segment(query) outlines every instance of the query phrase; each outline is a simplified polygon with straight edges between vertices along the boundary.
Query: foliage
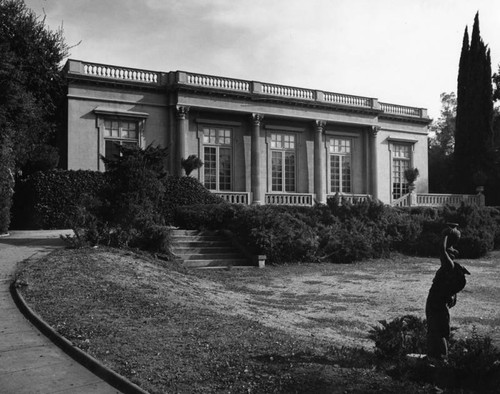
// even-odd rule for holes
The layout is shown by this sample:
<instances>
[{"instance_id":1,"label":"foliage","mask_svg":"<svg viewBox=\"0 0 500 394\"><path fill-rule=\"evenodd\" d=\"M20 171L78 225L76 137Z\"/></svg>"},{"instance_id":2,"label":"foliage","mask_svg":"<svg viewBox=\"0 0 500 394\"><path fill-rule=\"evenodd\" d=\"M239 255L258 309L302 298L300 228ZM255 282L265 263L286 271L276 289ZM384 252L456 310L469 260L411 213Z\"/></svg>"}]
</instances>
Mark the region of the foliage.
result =
<instances>
[{"instance_id":1,"label":"foliage","mask_svg":"<svg viewBox=\"0 0 500 394\"><path fill-rule=\"evenodd\" d=\"M405 377L422 382L435 383L436 375L442 387L475 390L482 392L493 392L500 387L500 351L492 345L491 337L485 336L480 336L474 328L470 337L456 340L451 336L450 341L448 362L447 366L438 366L439 370L431 373L425 362L418 364L411 364L405 359L405 355L413 353L420 354L426 354L426 321L415 316L407 315L396 318L389 322L385 320L380 321L380 326L373 327L369 334L370 339L375 341L375 353L381 362L391 362L396 367L391 371L393 376Z\"/></svg>"},{"instance_id":2,"label":"foliage","mask_svg":"<svg viewBox=\"0 0 500 394\"><path fill-rule=\"evenodd\" d=\"M11 209L14 183L14 177L12 171L14 167L14 160L11 141L8 137L0 134L0 235L8 232L11 220L11 215L10 211Z\"/></svg>"},{"instance_id":3,"label":"foliage","mask_svg":"<svg viewBox=\"0 0 500 394\"><path fill-rule=\"evenodd\" d=\"M195 155L191 155L186 159L182 158L181 161L181 165L186 173L186 177L190 175L192 171L198 169L202 167L204 163L203 164L202 160Z\"/></svg>"},{"instance_id":4,"label":"foliage","mask_svg":"<svg viewBox=\"0 0 500 394\"><path fill-rule=\"evenodd\" d=\"M174 223L175 208L181 206L203 204L219 204L225 201L221 198L216 196L205 188L197 179L190 177L182 177L169 175L162 180L164 187L164 192L162 204L162 214L165 219L166 223Z\"/></svg>"},{"instance_id":5,"label":"foliage","mask_svg":"<svg viewBox=\"0 0 500 394\"><path fill-rule=\"evenodd\" d=\"M110 243L119 246L143 247L148 242L148 236L153 236L157 241L155 248L163 249L167 242L168 236L164 229L165 222L162 214L165 189L163 181L167 174L164 164L168 153L166 149L150 145L143 149L136 146L129 146L121 145L119 149L119 156L112 158L103 158L107 169L107 176L109 181L102 190L101 199L102 205L96 213L97 218L101 223L100 228L112 228Z\"/></svg>"},{"instance_id":6,"label":"foliage","mask_svg":"<svg viewBox=\"0 0 500 394\"><path fill-rule=\"evenodd\" d=\"M397 360L401 360L407 354L415 353L422 354L426 354L426 321L412 315L407 315L396 318L389 322L386 320L379 321L380 326L374 326L369 334L369 338L373 340L376 348L375 352L378 357L382 359Z\"/></svg>"},{"instance_id":7,"label":"foliage","mask_svg":"<svg viewBox=\"0 0 500 394\"><path fill-rule=\"evenodd\" d=\"M441 114L438 120L433 122L430 126L431 135L428 146L429 184L429 191L436 193L448 193L451 189L451 179L453 159L452 154L454 150L454 143L456 112L456 98L455 93L441 93L441 101L442 105Z\"/></svg>"},{"instance_id":8,"label":"foliage","mask_svg":"<svg viewBox=\"0 0 500 394\"><path fill-rule=\"evenodd\" d=\"M174 211L174 222L176 226L185 229L195 229L218 230L228 228L231 221L233 221L237 213L241 209L245 209L243 205L237 205L221 203L216 204L203 204L179 206Z\"/></svg>"},{"instance_id":9,"label":"foliage","mask_svg":"<svg viewBox=\"0 0 500 394\"><path fill-rule=\"evenodd\" d=\"M448 221L459 222L462 237L458 246L460 257L475 258L482 256L495 247L495 240L500 241L500 213L497 209L464 205L458 208L446 207L441 209L427 208L396 208L387 206L377 201L362 201L352 204L345 201L340 204L338 200L330 199L327 204L311 207L273 206L249 206L227 204L179 206L175 211L174 224L183 228L198 229L229 229L246 245L257 254L267 254L270 262L283 262L316 261L336 263L350 263L361 260L386 256L395 251L420 256L439 256L439 246L442 240L442 232Z\"/></svg>"},{"instance_id":10,"label":"foliage","mask_svg":"<svg viewBox=\"0 0 500 394\"><path fill-rule=\"evenodd\" d=\"M500 351L492 345L491 337L479 335L474 327L471 336L452 342L450 349L449 362L450 367L455 371L455 387L478 390L482 392L487 392L497 390L500 386Z\"/></svg>"},{"instance_id":11,"label":"foliage","mask_svg":"<svg viewBox=\"0 0 500 394\"><path fill-rule=\"evenodd\" d=\"M490 175L493 171L493 143L492 120L493 112L490 51L484 43L480 35L479 26L479 15L476 14L470 43L469 43L467 27L464 35L459 67L457 94L457 109L454 158L454 191L458 193L471 193L474 189L473 175L480 170Z\"/></svg>"},{"instance_id":12,"label":"foliage","mask_svg":"<svg viewBox=\"0 0 500 394\"><path fill-rule=\"evenodd\" d=\"M30 161L30 172L36 164L36 160L32 160L37 149L46 145L54 135L57 121L56 107L64 92L63 87L64 83L60 71L60 64L67 55L67 47L64 42L61 30L54 32L45 27L45 20L38 17L28 8L22 0L0 0L0 141L2 148L0 155L0 225L0 232L5 232L9 225L9 210L12 204L12 177ZM44 161L44 165L50 162Z\"/></svg>"},{"instance_id":13,"label":"foliage","mask_svg":"<svg viewBox=\"0 0 500 394\"><path fill-rule=\"evenodd\" d=\"M0 7L0 89L5 93L0 96L0 108L4 113L6 123L0 125L1 132L8 130L13 139L16 163L18 167L24 166L33 150L49 141L54 134L57 121L56 109L64 93L64 82L60 69L60 65L68 53L68 48L63 39L62 30L52 31L45 25L45 19L39 17L25 5L23 0L0 0Z\"/></svg>"},{"instance_id":14,"label":"foliage","mask_svg":"<svg viewBox=\"0 0 500 394\"><path fill-rule=\"evenodd\" d=\"M37 172L17 182L15 190L13 211L14 215L13 228L66 228L72 227L73 217L78 213L79 207L84 200L95 196L102 188L106 182L106 175L99 172L79 170L75 171L52 170L44 172Z\"/></svg>"},{"instance_id":15,"label":"foliage","mask_svg":"<svg viewBox=\"0 0 500 394\"><path fill-rule=\"evenodd\" d=\"M407 181L410 185L414 184L414 183L420 174L418 168L409 168L404 171L404 176Z\"/></svg>"}]
</instances>

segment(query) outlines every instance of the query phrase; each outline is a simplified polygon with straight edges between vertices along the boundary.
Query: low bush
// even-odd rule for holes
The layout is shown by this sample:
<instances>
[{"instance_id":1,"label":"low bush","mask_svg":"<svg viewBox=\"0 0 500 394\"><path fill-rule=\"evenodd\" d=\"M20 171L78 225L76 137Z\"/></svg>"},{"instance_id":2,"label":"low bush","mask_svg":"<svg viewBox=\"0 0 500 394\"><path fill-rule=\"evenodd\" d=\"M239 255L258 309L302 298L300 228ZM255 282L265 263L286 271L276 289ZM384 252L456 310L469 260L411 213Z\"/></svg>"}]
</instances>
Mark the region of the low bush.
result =
<instances>
[{"instance_id":1,"label":"low bush","mask_svg":"<svg viewBox=\"0 0 500 394\"><path fill-rule=\"evenodd\" d=\"M438 378L441 385L451 389L472 390L480 392L495 392L500 386L500 351L492 345L491 338L479 335L474 328L469 338L456 340L452 337L450 341L448 363L443 366L437 366L438 370L431 371L430 367L425 360L421 363L410 363L405 356L412 353L426 354L426 324L424 320L412 315L407 315L388 321L384 320L370 331L369 336L375 343L375 354L378 358L380 365L392 365L390 371L392 376L401 378L403 377L423 382L436 383L434 379Z\"/></svg>"},{"instance_id":2,"label":"low bush","mask_svg":"<svg viewBox=\"0 0 500 394\"><path fill-rule=\"evenodd\" d=\"M337 263L350 263L365 259L387 256L393 251L422 256L438 256L443 231L448 221L459 220L463 236L458 247L463 257L479 257L493 248L493 241L496 228L496 210L473 207L450 208L440 209L422 208L402 209L390 207L375 201L364 201L353 204L345 202L340 206L332 198L327 205L320 205L312 207L278 206L247 206L227 204L192 205L175 208L173 218L175 225L185 228L196 229L230 229L238 236L239 240L256 253L268 255L270 262L284 262L288 257L277 257L278 250L291 257L288 262L301 261L319 261ZM485 229L489 229L489 235L485 233ZM306 249L310 255L303 254Z\"/></svg>"},{"instance_id":3,"label":"low bush","mask_svg":"<svg viewBox=\"0 0 500 394\"><path fill-rule=\"evenodd\" d=\"M71 228L73 217L85 196L95 197L106 183L106 175L100 172L79 170L75 171L51 170L50 171L34 173L16 183L13 212L14 214L13 227L20 229L58 229Z\"/></svg>"},{"instance_id":4,"label":"low bush","mask_svg":"<svg viewBox=\"0 0 500 394\"><path fill-rule=\"evenodd\" d=\"M450 347L449 364L454 371L455 379L453 383L453 387L465 389L479 390L481 392L494 392L500 388L500 351L492 345L491 337L485 336L480 336L474 328L470 337L453 342Z\"/></svg>"},{"instance_id":5,"label":"low bush","mask_svg":"<svg viewBox=\"0 0 500 394\"><path fill-rule=\"evenodd\" d=\"M163 183L165 190L162 203L162 214L167 223L173 223L175 220L175 209L180 206L194 205L217 204L224 203L223 199L215 195L205 188L197 179L186 176L181 177L177 176L168 176L163 179Z\"/></svg>"},{"instance_id":6,"label":"low bush","mask_svg":"<svg viewBox=\"0 0 500 394\"><path fill-rule=\"evenodd\" d=\"M178 206L173 211L173 223L177 226L184 229L219 230L229 228L231 220L232 222L239 210L245 209L244 205L239 205L223 203L219 203L217 204L205 204Z\"/></svg>"},{"instance_id":7,"label":"low bush","mask_svg":"<svg viewBox=\"0 0 500 394\"><path fill-rule=\"evenodd\" d=\"M375 352L378 357L384 360L402 360L406 355L411 353L426 354L426 322L418 317L411 315L406 315L401 317L396 318L391 321L383 320L379 321L380 325L373 327L369 334L369 338L373 340L376 348Z\"/></svg>"}]
</instances>

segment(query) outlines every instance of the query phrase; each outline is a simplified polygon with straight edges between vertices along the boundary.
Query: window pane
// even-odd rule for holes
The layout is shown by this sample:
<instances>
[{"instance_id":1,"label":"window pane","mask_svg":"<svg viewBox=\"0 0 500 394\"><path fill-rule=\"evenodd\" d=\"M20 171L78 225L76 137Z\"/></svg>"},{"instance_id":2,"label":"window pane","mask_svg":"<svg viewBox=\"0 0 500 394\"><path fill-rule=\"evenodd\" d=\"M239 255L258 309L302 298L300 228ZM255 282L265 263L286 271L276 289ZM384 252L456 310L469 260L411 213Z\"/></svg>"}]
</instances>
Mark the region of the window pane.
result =
<instances>
[{"instance_id":1,"label":"window pane","mask_svg":"<svg viewBox=\"0 0 500 394\"><path fill-rule=\"evenodd\" d=\"M332 193L341 192L340 185L340 156L336 155L331 155L330 158L330 185L331 191Z\"/></svg>"},{"instance_id":2,"label":"window pane","mask_svg":"<svg viewBox=\"0 0 500 394\"><path fill-rule=\"evenodd\" d=\"M227 145L231 145L231 130L227 129L219 129L219 143L222 144Z\"/></svg>"},{"instance_id":3,"label":"window pane","mask_svg":"<svg viewBox=\"0 0 500 394\"><path fill-rule=\"evenodd\" d=\"M272 154L272 170L271 168L272 176L271 174L272 180L272 191L282 191L283 174L282 163L283 163L282 156L282 152L273 151Z\"/></svg>"},{"instance_id":4,"label":"window pane","mask_svg":"<svg viewBox=\"0 0 500 394\"><path fill-rule=\"evenodd\" d=\"M231 150L227 148L220 148L219 153L219 190L231 190Z\"/></svg>"},{"instance_id":5,"label":"window pane","mask_svg":"<svg viewBox=\"0 0 500 394\"><path fill-rule=\"evenodd\" d=\"M205 187L210 190L216 190L216 185L217 187L216 180L217 175L216 166L216 147L205 147L204 150L204 183Z\"/></svg>"},{"instance_id":6,"label":"window pane","mask_svg":"<svg viewBox=\"0 0 500 394\"><path fill-rule=\"evenodd\" d=\"M120 144L116 141L110 140L106 140L105 143L105 154L104 156L109 159L112 159L120 156L119 145Z\"/></svg>"},{"instance_id":7,"label":"window pane","mask_svg":"<svg viewBox=\"0 0 500 394\"><path fill-rule=\"evenodd\" d=\"M281 135L275 134L271 134L271 148L275 148L279 149L282 147L281 142Z\"/></svg>"},{"instance_id":8,"label":"window pane","mask_svg":"<svg viewBox=\"0 0 500 394\"><path fill-rule=\"evenodd\" d=\"M203 129L204 134L204 138L203 140L205 144L216 144L217 140L217 130L213 128L207 128Z\"/></svg>"},{"instance_id":9,"label":"window pane","mask_svg":"<svg viewBox=\"0 0 500 394\"><path fill-rule=\"evenodd\" d=\"M295 153L293 152L285 152L285 191L288 192L294 192L295 190Z\"/></svg>"},{"instance_id":10,"label":"window pane","mask_svg":"<svg viewBox=\"0 0 500 394\"><path fill-rule=\"evenodd\" d=\"M330 139L330 144L329 149L330 153L343 153L350 154L351 152L351 141L348 139L341 139L333 138L335 139Z\"/></svg>"},{"instance_id":11,"label":"window pane","mask_svg":"<svg viewBox=\"0 0 500 394\"><path fill-rule=\"evenodd\" d=\"M342 172L342 187L341 191L344 193L351 193L351 160L350 156L342 156L341 164Z\"/></svg>"}]
</instances>

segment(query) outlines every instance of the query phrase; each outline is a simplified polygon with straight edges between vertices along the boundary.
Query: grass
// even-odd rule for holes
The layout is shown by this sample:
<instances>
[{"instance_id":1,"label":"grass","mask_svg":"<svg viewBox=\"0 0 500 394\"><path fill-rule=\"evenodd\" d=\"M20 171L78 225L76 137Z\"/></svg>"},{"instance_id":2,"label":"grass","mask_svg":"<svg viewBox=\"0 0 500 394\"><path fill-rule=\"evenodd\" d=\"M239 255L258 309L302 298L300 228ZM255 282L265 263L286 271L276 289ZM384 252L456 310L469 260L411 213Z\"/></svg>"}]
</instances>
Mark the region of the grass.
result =
<instances>
[{"instance_id":1,"label":"grass","mask_svg":"<svg viewBox=\"0 0 500 394\"><path fill-rule=\"evenodd\" d=\"M151 393L179 392L194 393L376 393L425 393L429 387L391 379L384 373L375 369L371 342L368 338L368 330L379 321L414 312L423 314L426 293L437 263L430 259L416 259L399 256L393 259L375 260L353 265L294 265L247 270L187 271L181 267L145 256L113 249L58 250L40 261L24 263L19 274L29 285L22 290L26 300L45 320L76 345ZM498 266L478 261L465 264L473 274L466 291L459 296L459 305L452 312L452 320L466 330L471 324L498 340L497 307L499 301Z\"/></svg>"}]
</instances>

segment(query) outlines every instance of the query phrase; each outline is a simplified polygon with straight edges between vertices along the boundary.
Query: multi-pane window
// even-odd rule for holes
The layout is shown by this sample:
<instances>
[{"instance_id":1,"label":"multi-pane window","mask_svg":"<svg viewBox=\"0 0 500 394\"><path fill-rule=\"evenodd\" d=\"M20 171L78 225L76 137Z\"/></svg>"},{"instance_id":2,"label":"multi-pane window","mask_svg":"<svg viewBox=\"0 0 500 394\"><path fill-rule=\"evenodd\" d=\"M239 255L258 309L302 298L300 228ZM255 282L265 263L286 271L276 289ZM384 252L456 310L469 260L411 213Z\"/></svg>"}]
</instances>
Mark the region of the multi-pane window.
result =
<instances>
[{"instance_id":1,"label":"multi-pane window","mask_svg":"<svg viewBox=\"0 0 500 394\"><path fill-rule=\"evenodd\" d=\"M120 145L130 145L135 146L139 145L139 122L132 120L109 119L104 121L104 142L105 146L104 155L107 158L113 158L119 156L120 153L119 148Z\"/></svg>"},{"instance_id":2,"label":"multi-pane window","mask_svg":"<svg viewBox=\"0 0 500 394\"><path fill-rule=\"evenodd\" d=\"M411 160L411 149L410 145L398 144L392 144L392 196L394 200L395 200L403 196L409 192L408 184L405 178L404 174L406 170L410 168Z\"/></svg>"},{"instance_id":3,"label":"multi-pane window","mask_svg":"<svg viewBox=\"0 0 500 394\"><path fill-rule=\"evenodd\" d=\"M207 189L221 191L228 191L232 189L232 133L231 129L219 128L204 128L203 130L204 178L204 184Z\"/></svg>"},{"instance_id":4,"label":"multi-pane window","mask_svg":"<svg viewBox=\"0 0 500 394\"><path fill-rule=\"evenodd\" d=\"M289 134L285 134L271 133L271 190L278 192L295 192L296 188L295 183L296 152L295 154L296 142L295 135Z\"/></svg>"},{"instance_id":5,"label":"multi-pane window","mask_svg":"<svg viewBox=\"0 0 500 394\"><path fill-rule=\"evenodd\" d=\"M330 177L330 193L351 193L352 174L351 173L351 140L349 139L331 138L329 144Z\"/></svg>"}]
</instances>

